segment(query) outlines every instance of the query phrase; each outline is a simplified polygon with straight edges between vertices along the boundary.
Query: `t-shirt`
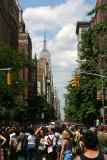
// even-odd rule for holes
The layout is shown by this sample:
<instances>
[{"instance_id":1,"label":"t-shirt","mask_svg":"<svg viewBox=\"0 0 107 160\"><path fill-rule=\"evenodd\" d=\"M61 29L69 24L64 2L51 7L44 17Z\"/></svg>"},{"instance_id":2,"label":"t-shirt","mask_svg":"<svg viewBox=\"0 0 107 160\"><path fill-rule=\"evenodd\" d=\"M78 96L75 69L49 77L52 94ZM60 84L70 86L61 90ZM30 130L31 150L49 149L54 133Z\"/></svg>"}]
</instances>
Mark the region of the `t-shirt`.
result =
<instances>
[{"instance_id":1,"label":"t-shirt","mask_svg":"<svg viewBox=\"0 0 107 160\"><path fill-rule=\"evenodd\" d=\"M34 135L29 135L27 139L28 140L28 144L35 144L36 138Z\"/></svg>"},{"instance_id":2,"label":"t-shirt","mask_svg":"<svg viewBox=\"0 0 107 160\"><path fill-rule=\"evenodd\" d=\"M102 134L98 134L99 146L100 151L103 153L107 153L107 134L103 133Z\"/></svg>"},{"instance_id":3,"label":"t-shirt","mask_svg":"<svg viewBox=\"0 0 107 160\"><path fill-rule=\"evenodd\" d=\"M45 150L46 146L45 147L46 141L45 143L45 138L41 138L39 142L38 150L39 149L41 151Z\"/></svg>"},{"instance_id":4,"label":"t-shirt","mask_svg":"<svg viewBox=\"0 0 107 160\"><path fill-rule=\"evenodd\" d=\"M102 154L98 154L98 156L94 158L91 158L87 157L83 154L80 155L80 160L105 160L104 155Z\"/></svg>"}]
</instances>

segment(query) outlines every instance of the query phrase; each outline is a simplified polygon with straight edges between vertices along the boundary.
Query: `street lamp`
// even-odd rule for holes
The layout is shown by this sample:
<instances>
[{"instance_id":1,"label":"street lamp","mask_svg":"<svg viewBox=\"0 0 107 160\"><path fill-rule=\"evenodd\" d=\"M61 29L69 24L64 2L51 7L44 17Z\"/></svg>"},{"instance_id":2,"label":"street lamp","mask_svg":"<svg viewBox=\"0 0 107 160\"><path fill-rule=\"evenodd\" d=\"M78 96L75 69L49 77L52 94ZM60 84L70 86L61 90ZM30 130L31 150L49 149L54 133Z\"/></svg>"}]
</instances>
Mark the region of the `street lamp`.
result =
<instances>
[{"instance_id":1,"label":"street lamp","mask_svg":"<svg viewBox=\"0 0 107 160\"><path fill-rule=\"evenodd\" d=\"M102 94L102 112L103 120L103 124L105 124L105 119L104 115L105 117L104 106L104 78L107 78L106 76L103 76L103 69L102 68L101 61L100 59L99 63L95 62L96 61L84 60L75 60L80 63L83 62L91 62L95 64L99 67L100 73L100 74L89 73L85 72L79 72L81 73L89 75L93 75L99 77L101 77L101 84L102 88L101 86ZM102 58L106 56L104 55L102 56L100 57Z\"/></svg>"}]
</instances>

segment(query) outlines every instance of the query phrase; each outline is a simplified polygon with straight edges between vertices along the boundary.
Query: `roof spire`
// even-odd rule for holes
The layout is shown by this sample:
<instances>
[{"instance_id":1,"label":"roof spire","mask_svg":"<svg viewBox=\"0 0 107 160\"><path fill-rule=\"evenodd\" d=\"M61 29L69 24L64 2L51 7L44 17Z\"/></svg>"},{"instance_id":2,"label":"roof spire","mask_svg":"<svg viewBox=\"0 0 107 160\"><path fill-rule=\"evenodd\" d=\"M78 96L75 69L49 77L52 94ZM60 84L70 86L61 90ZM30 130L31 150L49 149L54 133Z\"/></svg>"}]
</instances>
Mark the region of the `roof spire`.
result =
<instances>
[{"instance_id":1,"label":"roof spire","mask_svg":"<svg viewBox=\"0 0 107 160\"><path fill-rule=\"evenodd\" d=\"M43 48L45 51L46 47L46 35L44 31L44 44Z\"/></svg>"}]
</instances>

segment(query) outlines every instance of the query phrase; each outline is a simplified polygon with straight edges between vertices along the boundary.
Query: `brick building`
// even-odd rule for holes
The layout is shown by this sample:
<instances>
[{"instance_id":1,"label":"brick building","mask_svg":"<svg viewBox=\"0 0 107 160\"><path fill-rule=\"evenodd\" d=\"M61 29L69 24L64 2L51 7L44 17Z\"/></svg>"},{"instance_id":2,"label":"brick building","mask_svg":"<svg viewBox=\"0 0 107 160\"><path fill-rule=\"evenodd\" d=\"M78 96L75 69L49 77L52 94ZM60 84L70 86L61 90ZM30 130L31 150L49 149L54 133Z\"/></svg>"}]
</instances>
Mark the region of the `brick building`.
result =
<instances>
[{"instance_id":1,"label":"brick building","mask_svg":"<svg viewBox=\"0 0 107 160\"><path fill-rule=\"evenodd\" d=\"M91 27L93 27L97 24L99 23L106 22L107 20L107 9L102 11L100 10L98 10L95 15L96 16L92 17L91 22ZM106 45L107 40L107 36L105 36L101 34L99 34L98 40L100 49L103 49ZM97 8L104 4L105 3L107 3L107 1L105 0L97 0L96 4L96 8Z\"/></svg>"},{"instance_id":2,"label":"brick building","mask_svg":"<svg viewBox=\"0 0 107 160\"><path fill-rule=\"evenodd\" d=\"M105 33L99 32L98 36L97 34L97 39L98 47L97 51L100 50L102 54L99 54L96 59L97 59L97 69L99 69L98 74L103 75L106 71L107 62L106 61L106 56L107 54L104 50L104 53L101 51L106 49L107 39L107 35ZM102 11L99 9L98 9L95 14L94 17L91 18L90 24L91 28L94 28L96 25L107 21L107 9L106 9ZM102 77L101 76L101 80L102 88L101 86L102 100L102 107L100 111L101 111L101 115L100 115L103 119L103 123L105 123L105 120L106 120L106 124L107 123L107 119L105 119L104 120L105 116L107 117L107 105L105 100L107 100L107 90L105 84L104 86L104 81ZM107 4L107 0L97 0L96 3L95 9L99 7L105 3ZM80 27L80 23L78 28L78 24L77 22L77 27L76 32L78 36L78 37L81 36L80 32L79 32L81 25ZM96 48L92 48L94 49L95 52L96 50ZM79 38L78 39L78 45L79 43ZM88 22L84 22L84 24L86 23ZM77 54L80 55L80 53ZM77 58L80 59L80 58L81 57ZM79 50L78 51L79 53Z\"/></svg>"},{"instance_id":3,"label":"brick building","mask_svg":"<svg viewBox=\"0 0 107 160\"><path fill-rule=\"evenodd\" d=\"M23 54L27 55L30 60L32 57L32 44L31 39L29 34L26 30L25 24L23 20L23 12L21 8L19 11L19 51L23 53L21 54ZM28 82L28 87L26 87L23 91L23 93L22 98L24 99L28 99L28 95L30 94L29 91L30 93L31 83L31 69L26 68L20 71L20 76L22 80Z\"/></svg>"},{"instance_id":4,"label":"brick building","mask_svg":"<svg viewBox=\"0 0 107 160\"><path fill-rule=\"evenodd\" d=\"M18 17L19 13L18 4L17 5L16 0L0 0L0 42L3 42L16 49L18 49Z\"/></svg>"},{"instance_id":5,"label":"brick building","mask_svg":"<svg viewBox=\"0 0 107 160\"><path fill-rule=\"evenodd\" d=\"M92 27L93 26L101 22L103 22L107 20L107 9L104 11L98 10L95 15L92 19L91 22ZM96 4L96 8L97 8L104 4L105 3L107 3L107 1L105 0L97 0Z\"/></svg>"},{"instance_id":6,"label":"brick building","mask_svg":"<svg viewBox=\"0 0 107 160\"><path fill-rule=\"evenodd\" d=\"M102 103L101 114L103 118L103 121L106 125L107 123L107 85L104 85L104 81L102 78L102 86L103 84L102 93L103 93L102 96ZM107 22L107 9L103 10L104 11L99 10L97 11L94 18L94 23L92 23L92 27L93 26L99 23L106 22ZM99 33L98 37L98 41L99 47L101 50L106 50L107 46L107 35L105 34ZM99 59L99 63L101 64L102 71L102 73L103 75L106 71L107 73L107 63L106 58L107 54L105 51L104 55L100 55L98 61ZM107 0L97 0L96 5L96 7L100 7L102 5L106 3L107 5Z\"/></svg>"}]
</instances>

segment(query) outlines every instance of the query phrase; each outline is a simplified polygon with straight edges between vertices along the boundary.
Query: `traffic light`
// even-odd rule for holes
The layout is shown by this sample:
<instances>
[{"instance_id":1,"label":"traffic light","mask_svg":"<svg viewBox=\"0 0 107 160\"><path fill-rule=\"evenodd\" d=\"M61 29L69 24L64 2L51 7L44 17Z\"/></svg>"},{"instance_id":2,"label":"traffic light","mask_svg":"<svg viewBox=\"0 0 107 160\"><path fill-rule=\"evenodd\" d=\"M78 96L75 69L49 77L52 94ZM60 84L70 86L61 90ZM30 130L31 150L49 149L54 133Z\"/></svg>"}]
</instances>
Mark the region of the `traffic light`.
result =
<instances>
[{"instance_id":1,"label":"traffic light","mask_svg":"<svg viewBox=\"0 0 107 160\"><path fill-rule=\"evenodd\" d=\"M72 75L71 84L72 82L72 87L79 87L79 78L78 77L74 75L73 77Z\"/></svg>"},{"instance_id":2,"label":"traffic light","mask_svg":"<svg viewBox=\"0 0 107 160\"><path fill-rule=\"evenodd\" d=\"M12 84L12 75L10 71L10 69L7 73L7 84L10 85Z\"/></svg>"},{"instance_id":3,"label":"traffic light","mask_svg":"<svg viewBox=\"0 0 107 160\"><path fill-rule=\"evenodd\" d=\"M102 99L102 95L101 92L97 91L97 100L101 100Z\"/></svg>"}]
</instances>

